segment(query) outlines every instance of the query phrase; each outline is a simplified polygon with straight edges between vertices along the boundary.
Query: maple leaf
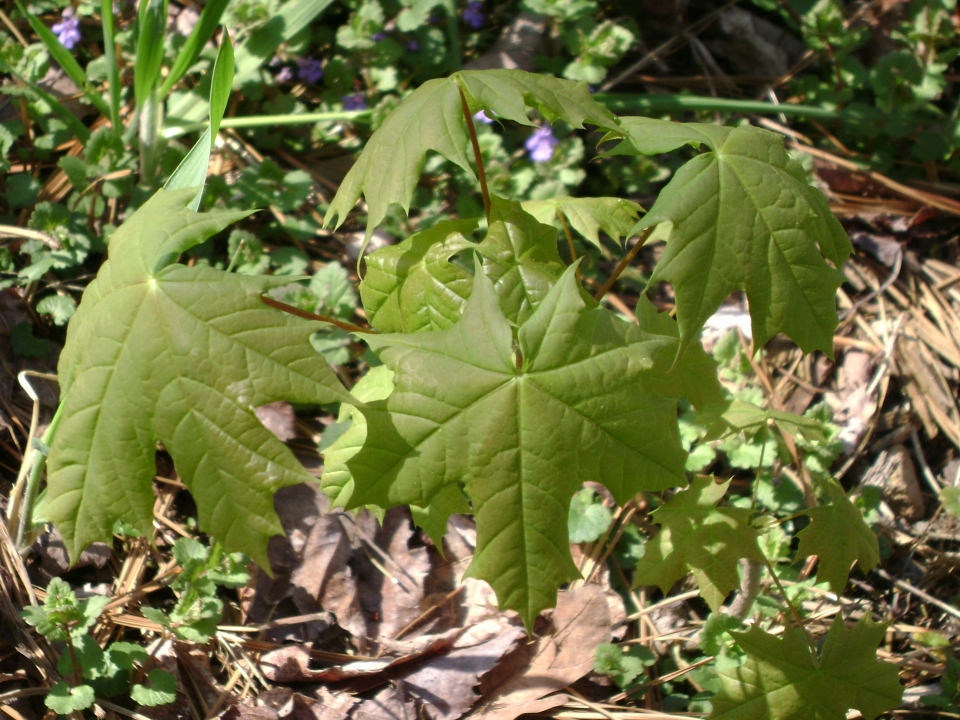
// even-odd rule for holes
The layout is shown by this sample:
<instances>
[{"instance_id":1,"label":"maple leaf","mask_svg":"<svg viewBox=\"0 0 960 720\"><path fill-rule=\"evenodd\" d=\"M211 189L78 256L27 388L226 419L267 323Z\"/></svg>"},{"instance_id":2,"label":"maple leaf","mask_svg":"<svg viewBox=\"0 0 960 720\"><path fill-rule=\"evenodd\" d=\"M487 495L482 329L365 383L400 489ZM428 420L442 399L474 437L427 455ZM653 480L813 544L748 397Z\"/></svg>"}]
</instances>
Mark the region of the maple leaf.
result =
<instances>
[{"instance_id":1,"label":"maple leaf","mask_svg":"<svg viewBox=\"0 0 960 720\"><path fill-rule=\"evenodd\" d=\"M703 440L711 440L719 437L731 430L753 433L757 432L771 420L780 431L794 439L800 438L812 442L824 440L823 425L818 420L770 408L763 408L735 398L710 429Z\"/></svg>"},{"instance_id":2,"label":"maple leaf","mask_svg":"<svg viewBox=\"0 0 960 720\"><path fill-rule=\"evenodd\" d=\"M440 221L426 230L413 234L401 243L382 248L366 256L366 273L359 286L361 298L371 326L382 332L416 332L445 329L459 318L473 283L473 276L464 269L449 262L450 256L476 245L463 237L477 228L477 220Z\"/></svg>"},{"instance_id":3,"label":"maple leaf","mask_svg":"<svg viewBox=\"0 0 960 720\"><path fill-rule=\"evenodd\" d=\"M562 213L571 227L600 249L599 231L602 230L615 241L619 243L622 236L629 236L639 214L643 209L639 204L629 200L612 197L594 197L578 198L562 196L545 200L529 200L521 203L523 210L535 217L539 222L557 227L561 227L557 212Z\"/></svg>"},{"instance_id":4,"label":"maple leaf","mask_svg":"<svg viewBox=\"0 0 960 720\"><path fill-rule=\"evenodd\" d=\"M845 720L848 710L856 709L868 720L900 705L903 691L896 666L876 660L876 650L885 635L887 625L874 623L866 615L851 628L847 628L839 614L831 624L818 659L812 654L801 632L788 625L780 639L753 626L745 633L730 632L748 657L741 666L718 670L722 690L711 699L713 710L709 720Z\"/></svg>"},{"instance_id":5,"label":"maple leaf","mask_svg":"<svg viewBox=\"0 0 960 720\"><path fill-rule=\"evenodd\" d=\"M331 508L346 507L354 491L355 484L347 462L362 449L367 436L367 424L363 415L353 404L341 403L337 424L350 422L349 427L323 452L324 468L320 483L321 488L331 501ZM451 514L472 512L458 486L450 484L435 496L426 507L410 506L415 524L425 530L442 553L442 538L446 531L447 522ZM372 368L351 390L352 396L363 403L386 399L394 389L393 373L386 365ZM376 506L367 506L383 521L383 509Z\"/></svg>"},{"instance_id":6,"label":"maple leaf","mask_svg":"<svg viewBox=\"0 0 960 720\"><path fill-rule=\"evenodd\" d=\"M341 225L362 194L368 206L366 240L383 219L391 205L397 204L407 213L427 152L437 152L460 167L472 178L474 173L466 153L469 142L461 97L461 90L471 114L485 109L494 117L529 125L535 124L527 117L527 108L537 108L549 121L562 120L576 128L582 128L585 122L616 132L619 124L616 118L592 98L586 84L514 70L459 71L447 78L429 80L407 96L370 138L360 156L344 179L325 216L325 224Z\"/></svg>"},{"instance_id":7,"label":"maple leaf","mask_svg":"<svg viewBox=\"0 0 960 720\"><path fill-rule=\"evenodd\" d=\"M557 233L554 227L539 222L516 202L503 200L494 196L491 200L490 225L486 236L476 249L484 257L484 271L493 280L503 313L512 323L523 324L564 271L565 266L557 251Z\"/></svg>"},{"instance_id":8,"label":"maple leaf","mask_svg":"<svg viewBox=\"0 0 960 720\"><path fill-rule=\"evenodd\" d=\"M312 479L291 452L257 420L256 407L278 400L317 404L351 400L333 372L307 341L318 325L274 310L262 303L260 295L290 278L237 275L207 267L176 265L177 255L250 213L246 212L195 213L187 208L198 188L156 192L110 239L109 258L86 290L70 325L58 368L62 394L61 421L50 450L46 514L56 525L73 560L91 542L111 539L114 523L121 518L146 535L152 534L156 442L162 442L196 501L201 529L221 539L228 551L243 551L265 568L267 538L284 532L273 508L273 494L278 488Z\"/></svg>"},{"instance_id":9,"label":"maple leaf","mask_svg":"<svg viewBox=\"0 0 960 720\"><path fill-rule=\"evenodd\" d=\"M677 296L677 315L683 341L690 342L728 295L745 289L750 303L754 342L758 348L777 332L784 331L807 353L819 349L832 358L834 332L838 323L834 295L844 276L839 269L853 248L820 191L810 186L800 164L788 156L779 135L751 127L732 128L626 117L621 122L628 138L615 151L621 152L659 153L687 144L704 145L711 149L685 164L661 192L650 211L636 226L635 232L664 222L672 225L668 242L649 282L670 281Z\"/></svg>"},{"instance_id":10,"label":"maple leaf","mask_svg":"<svg viewBox=\"0 0 960 720\"><path fill-rule=\"evenodd\" d=\"M819 556L817 575L818 582L828 581L832 591L838 594L843 594L853 562L857 562L865 573L880 564L879 544L876 536L863 519L862 514L849 499L840 484L835 479L827 479L823 485L831 501L829 505L819 505L802 511L813 521L796 535L800 541L797 554L798 559L812 555Z\"/></svg>"},{"instance_id":11,"label":"maple leaf","mask_svg":"<svg viewBox=\"0 0 960 720\"><path fill-rule=\"evenodd\" d=\"M719 385L702 379L702 366L716 367L699 347L691 347L675 362L679 341L673 320L640 309L640 327L622 321L605 309L587 306L575 278L575 266L569 267L518 332L515 353L513 329L503 313L495 288L476 260L474 287L460 320L445 331L363 336L395 375L396 388L387 399L360 407L369 427L364 448L347 463L356 484L349 506L413 504L423 507L445 487L462 482L473 503L478 525L477 550L467 574L491 582L502 606L518 610L528 628L541 609L554 605L558 585L578 576L570 555L567 528L569 501L584 479L605 483L621 504L638 492L685 484L685 454L679 442L675 397L687 396L696 402L720 399Z\"/></svg>"},{"instance_id":12,"label":"maple leaf","mask_svg":"<svg viewBox=\"0 0 960 720\"><path fill-rule=\"evenodd\" d=\"M650 515L661 527L660 533L646 544L643 557L638 560L635 570L634 586L657 585L666 593L688 570L693 573L703 598L714 612L720 607L730 592L740 586L737 567L740 557L763 562L763 557L758 544L759 532L749 524L751 510L745 508L715 507L725 494L730 482L719 484L710 477L696 477L689 488L679 493Z\"/></svg>"}]
</instances>

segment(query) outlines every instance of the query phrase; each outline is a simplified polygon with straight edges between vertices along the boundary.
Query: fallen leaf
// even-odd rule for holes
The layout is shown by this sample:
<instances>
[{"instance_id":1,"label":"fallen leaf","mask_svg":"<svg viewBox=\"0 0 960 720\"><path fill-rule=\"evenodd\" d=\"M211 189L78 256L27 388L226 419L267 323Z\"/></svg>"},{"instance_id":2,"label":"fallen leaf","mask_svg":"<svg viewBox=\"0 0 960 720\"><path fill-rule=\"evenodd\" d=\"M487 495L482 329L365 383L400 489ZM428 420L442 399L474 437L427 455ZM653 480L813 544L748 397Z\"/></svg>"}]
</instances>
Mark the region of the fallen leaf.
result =
<instances>
[{"instance_id":1,"label":"fallen leaf","mask_svg":"<svg viewBox=\"0 0 960 720\"><path fill-rule=\"evenodd\" d=\"M404 678L404 684L410 695L420 700L427 715L434 720L455 720L465 714L481 696L474 690L482 676L489 672L525 633L524 629L501 618L491 619L470 628L456 640L450 652L432 658Z\"/></svg>"},{"instance_id":2,"label":"fallen leaf","mask_svg":"<svg viewBox=\"0 0 960 720\"><path fill-rule=\"evenodd\" d=\"M391 686L384 689L373 698L362 702L355 710L351 716L352 720L417 720L417 713L413 703L406 699L402 687Z\"/></svg>"},{"instance_id":3,"label":"fallen leaf","mask_svg":"<svg viewBox=\"0 0 960 720\"><path fill-rule=\"evenodd\" d=\"M256 408L255 413L260 422L282 442L287 442L296 436L296 421L293 407L289 402L277 401Z\"/></svg>"},{"instance_id":4,"label":"fallen leaf","mask_svg":"<svg viewBox=\"0 0 960 720\"><path fill-rule=\"evenodd\" d=\"M562 694L544 697L565 687L592 671L595 647L602 642L608 642L613 635L606 595L600 586L588 585L580 588L559 592L557 608L553 612L551 633L539 636L529 664L520 672L509 677L498 687L489 692L471 717L475 720L512 720L524 713L538 713L565 703L568 697Z\"/></svg>"},{"instance_id":5,"label":"fallen leaf","mask_svg":"<svg viewBox=\"0 0 960 720\"><path fill-rule=\"evenodd\" d=\"M347 693L336 691L331 691L324 687L320 687L315 694L319 697L315 700L304 696L298 693L293 695L293 710L288 717L292 720L343 720L347 717L349 712L360 700Z\"/></svg>"},{"instance_id":6,"label":"fallen leaf","mask_svg":"<svg viewBox=\"0 0 960 720\"><path fill-rule=\"evenodd\" d=\"M236 704L227 709L222 716L222 720L279 720L279 714L274 710L267 707L253 707L243 704Z\"/></svg>"}]
</instances>

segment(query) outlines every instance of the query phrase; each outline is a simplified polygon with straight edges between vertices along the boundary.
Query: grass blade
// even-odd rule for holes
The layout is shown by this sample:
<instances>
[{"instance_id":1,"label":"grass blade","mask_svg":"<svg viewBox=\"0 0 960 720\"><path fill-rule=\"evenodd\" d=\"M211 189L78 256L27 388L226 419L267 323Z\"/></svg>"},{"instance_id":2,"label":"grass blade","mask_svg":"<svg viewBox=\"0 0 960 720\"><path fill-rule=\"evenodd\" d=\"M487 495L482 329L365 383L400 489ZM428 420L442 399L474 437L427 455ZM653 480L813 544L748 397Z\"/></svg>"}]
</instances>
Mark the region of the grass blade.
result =
<instances>
[{"instance_id":1,"label":"grass blade","mask_svg":"<svg viewBox=\"0 0 960 720\"><path fill-rule=\"evenodd\" d=\"M218 55L214 64L212 76L210 98L210 119L211 143L217 134L231 93L234 75L234 52L231 40L225 27Z\"/></svg>"},{"instance_id":2,"label":"grass blade","mask_svg":"<svg viewBox=\"0 0 960 720\"><path fill-rule=\"evenodd\" d=\"M210 0L203 9L199 19L160 88L159 96L163 99L197 59L202 49L212 36L229 1L230 0Z\"/></svg>"},{"instance_id":3,"label":"grass blade","mask_svg":"<svg viewBox=\"0 0 960 720\"><path fill-rule=\"evenodd\" d=\"M160 73L163 57L163 48L167 10L167 0L145 0L141 4L140 23L134 79L134 89L137 108L141 108L155 86Z\"/></svg>"},{"instance_id":4,"label":"grass blade","mask_svg":"<svg viewBox=\"0 0 960 720\"><path fill-rule=\"evenodd\" d=\"M110 97L109 116L115 132L119 134L122 129L120 121L120 84L116 53L114 26L113 4L112 0L101 0L101 15L105 56L107 67L107 75Z\"/></svg>"},{"instance_id":5,"label":"grass blade","mask_svg":"<svg viewBox=\"0 0 960 720\"><path fill-rule=\"evenodd\" d=\"M27 20L54 59L96 108L100 112L106 117L110 117L110 111L108 105L88 82L85 72L69 50L61 44L57 36L36 17L28 13L21 2L17 0L17 6L20 12Z\"/></svg>"}]
</instances>

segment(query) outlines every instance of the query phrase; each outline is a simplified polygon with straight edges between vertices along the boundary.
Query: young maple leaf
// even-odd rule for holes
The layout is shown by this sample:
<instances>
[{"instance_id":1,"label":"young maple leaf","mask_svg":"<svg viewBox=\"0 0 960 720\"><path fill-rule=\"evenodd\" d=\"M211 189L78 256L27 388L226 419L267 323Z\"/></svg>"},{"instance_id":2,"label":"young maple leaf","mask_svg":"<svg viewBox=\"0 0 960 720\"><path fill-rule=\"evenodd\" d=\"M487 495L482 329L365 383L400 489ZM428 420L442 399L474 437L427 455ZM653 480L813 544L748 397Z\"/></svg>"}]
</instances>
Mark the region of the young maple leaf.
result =
<instances>
[{"instance_id":1,"label":"young maple leaf","mask_svg":"<svg viewBox=\"0 0 960 720\"><path fill-rule=\"evenodd\" d=\"M637 561L633 586L658 585L665 593L688 571L693 572L702 596L715 612L730 592L739 586L737 567L740 558L764 561L758 543L759 532L748 523L752 510L741 508L715 507L726 493L730 481L718 485L711 477L696 477L689 488L679 493L651 514L655 522L661 525L660 533L646 544L643 557Z\"/></svg>"},{"instance_id":2,"label":"young maple leaf","mask_svg":"<svg viewBox=\"0 0 960 720\"><path fill-rule=\"evenodd\" d=\"M577 284L574 265L567 269L518 332L516 341L493 284L477 260L473 290L459 321L446 330L414 334L365 335L365 339L395 374L396 388L388 398L359 408L367 420L368 436L362 450L347 462L355 484L350 506L411 504L424 507L447 486L463 482L475 508L479 543L468 574L491 582L502 606L517 609L529 629L539 611L555 604L558 585L578 576L570 555L567 527L570 499L583 480L602 481L621 504L638 492L685 484L685 454L679 442L675 397L686 396L699 406L721 400L712 362L699 347L690 347L673 366L679 343L675 322L646 303L638 305L639 327L622 321L604 308L588 307Z\"/></svg>"},{"instance_id":3,"label":"young maple leaf","mask_svg":"<svg viewBox=\"0 0 960 720\"><path fill-rule=\"evenodd\" d=\"M747 656L743 665L718 671L722 690L711 699L713 710L708 720L845 720L850 709L856 709L868 720L901 704L902 692L897 666L876 660L876 649L886 633L886 625L873 623L867 615L849 629L838 614L834 620L824 642L819 658L813 655L801 632L787 625L782 639L766 633L755 626L745 633L731 633Z\"/></svg>"},{"instance_id":4,"label":"young maple leaf","mask_svg":"<svg viewBox=\"0 0 960 720\"><path fill-rule=\"evenodd\" d=\"M785 332L807 353L819 349L832 358L834 332L838 323L834 295L843 278L840 268L853 247L820 191L810 185L802 167L786 153L781 136L753 127L730 128L692 123L678 123L637 117L621 119L628 138L614 152L662 153L686 144L707 146L709 151L697 156L679 169L634 231L664 223L672 224L670 238L649 282L671 281L677 296L677 316L684 343L693 340L706 321L730 293L744 289L749 297L754 340L758 348L779 331Z\"/></svg>"},{"instance_id":5,"label":"young maple leaf","mask_svg":"<svg viewBox=\"0 0 960 720\"><path fill-rule=\"evenodd\" d=\"M812 555L819 556L817 575L818 582L829 581L831 590L838 594L843 594L852 565L857 561L864 572L868 572L880 563L879 544L876 536L863 519L862 514L849 499L837 480L828 479L824 485L831 501L830 505L821 505L803 510L812 520L811 524L797 534L800 541L797 554L798 559Z\"/></svg>"},{"instance_id":6,"label":"young maple leaf","mask_svg":"<svg viewBox=\"0 0 960 720\"><path fill-rule=\"evenodd\" d=\"M62 399L59 426L50 450L46 514L57 526L73 560L91 542L110 539L114 523L122 518L146 535L152 533L156 442L162 442L196 501L201 529L221 539L229 552L242 551L267 568L266 546L269 536L283 532L273 507L273 493L280 488L312 479L288 448L262 426L254 412L257 407L278 400L306 403L351 402L350 396L307 340L318 325L274 310L262 303L260 295L290 278L240 275L200 266L190 267L176 263L177 255L250 213L246 211L195 213L187 208L197 188L157 192L110 238L109 257L86 290L70 325L58 368Z\"/></svg>"}]
</instances>

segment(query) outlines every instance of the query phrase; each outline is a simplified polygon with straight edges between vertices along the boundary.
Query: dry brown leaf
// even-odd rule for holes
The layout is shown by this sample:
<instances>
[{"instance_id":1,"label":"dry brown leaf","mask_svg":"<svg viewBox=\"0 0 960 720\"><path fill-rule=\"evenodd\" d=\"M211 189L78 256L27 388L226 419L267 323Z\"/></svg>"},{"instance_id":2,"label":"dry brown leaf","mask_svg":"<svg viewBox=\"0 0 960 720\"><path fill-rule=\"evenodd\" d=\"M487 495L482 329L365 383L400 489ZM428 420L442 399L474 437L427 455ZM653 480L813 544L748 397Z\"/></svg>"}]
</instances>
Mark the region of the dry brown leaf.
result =
<instances>
[{"instance_id":1,"label":"dry brown leaf","mask_svg":"<svg viewBox=\"0 0 960 720\"><path fill-rule=\"evenodd\" d=\"M502 618L485 621L469 629L455 641L452 651L429 660L403 679L408 693L420 700L427 715L434 720L455 720L467 712L480 696L474 689L480 681L525 634L522 628Z\"/></svg>"},{"instance_id":2,"label":"dry brown leaf","mask_svg":"<svg viewBox=\"0 0 960 720\"><path fill-rule=\"evenodd\" d=\"M261 423L282 442L286 442L296 437L296 419L292 405L288 402L279 401L255 408L255 414Z\"/></svg>"},{"instance_id":3,"label":"dry brown leaf","mask_svg":"<svg viewBox=\"0 0 960 720\"><path fill-rule=\"evenodd\" d=\"M539 712L566 703L566 695L546 696L571 684L592 670L596 645L611 640L612 628L606 594L598 585L589 585L559 593L557 606L553 613L550 632L540 635L530 660L524 669L508 678L498 687L487 693L481 705L471 717L477 720L512 720L522 714Z\"/></svg>"},{"instance_id":4,"label":"dry brown leaf","mask_svg":"<svg viewBox=\"0 0 960 720\"><path fill-rule=\"evenodd\" d=\"M417 713L413 703L406 698L402 686L391 686L384 689L373 698L362 702L354 711L351 716L352 720L417 720Z\"/></svg>"},{"instance_id":5,"label":"dry brown leaf","mask_svg":"<svg viewBox=\"0 0 960 720\"><path fill-rule=\"evenodd\" d=\"M360 700L347 693L336 691L331 691L324 687L320 687L317 692L317 699L309 698L299 694L293 694L293 710L289 716L290 720L344 720L350 711Z\"/></svg>"},{"instance_id":6,"label":"dry brown leaf","mask_svg":"<svg viewBox=\"0 0 960 720\"><path fill-rule=\"evenodd\" d=\"M838 374L838 404L834 409L834 422L842 428L836 439L843 443L847 453L855 451L866 433L877 408L877 400L873 393L868 391L876 362L871 354L857 350L846 350Z\"/></svg>"},{"instance_id":7,"label":"dry brown leaf","mask_svg":"<svg viewBox=\"0 0 960 720\"><path fill-rule=\"evenodd\" d=\"M255 707L243 704L237 704L228 708L222 716L222 720L279 720L279 714L274 710L267 707Z\"/></svg>"}]
</instances>

